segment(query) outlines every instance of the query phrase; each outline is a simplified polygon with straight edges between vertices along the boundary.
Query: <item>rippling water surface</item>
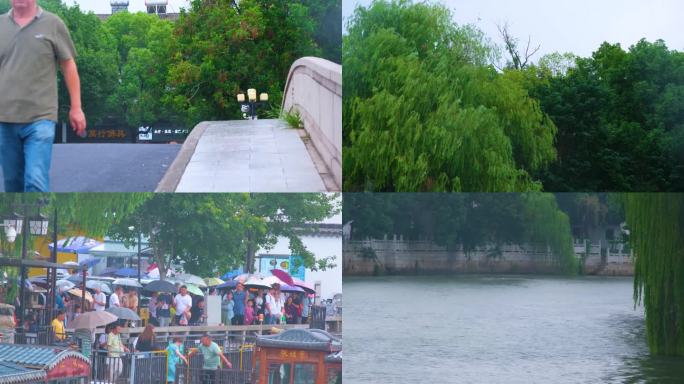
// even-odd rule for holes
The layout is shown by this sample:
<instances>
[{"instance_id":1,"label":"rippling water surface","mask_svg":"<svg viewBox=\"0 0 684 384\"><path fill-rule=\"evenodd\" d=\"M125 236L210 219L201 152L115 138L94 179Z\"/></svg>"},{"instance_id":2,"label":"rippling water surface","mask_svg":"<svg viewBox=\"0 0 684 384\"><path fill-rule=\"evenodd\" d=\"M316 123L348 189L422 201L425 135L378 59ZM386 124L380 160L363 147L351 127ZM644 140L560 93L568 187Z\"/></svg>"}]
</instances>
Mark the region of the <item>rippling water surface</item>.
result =
<instances>
[{"instance_id":1,"label":"rippling water surface","mask_svg":"<svg viewBox=\"0 0 684 384\"><path fill-rule=\"evenodd\" d=\"M513 277L432 277L345 278L344 292L345 296L344 331L345 347L344 384L365 383L684 383L684 358L649 358L645 334L643 308L634 309L632 298L632 280L628 278L547 278Z\"/></svg>"}]
</instances>

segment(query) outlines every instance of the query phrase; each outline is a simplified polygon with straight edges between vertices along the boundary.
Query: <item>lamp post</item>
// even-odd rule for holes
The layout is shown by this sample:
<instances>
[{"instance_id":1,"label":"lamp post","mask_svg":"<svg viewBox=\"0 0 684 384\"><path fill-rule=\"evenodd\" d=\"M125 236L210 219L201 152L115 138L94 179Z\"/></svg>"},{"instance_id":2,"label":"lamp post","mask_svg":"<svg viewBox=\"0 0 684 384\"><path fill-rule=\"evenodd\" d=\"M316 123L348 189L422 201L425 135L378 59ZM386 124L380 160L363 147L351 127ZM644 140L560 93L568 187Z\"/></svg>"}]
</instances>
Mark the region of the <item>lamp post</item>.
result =
<instances>
[{"instance_id":1,"label":"lamp post","mask_svg":"<svg viewBox=\"0 0 684 384\"><path fill-rule=\"evenodd\" d=\"M9 241L12 234L15 239L17 235L22 235L22 249L21 258L22 262L27 258L27 246L29 239L29 235L43 236L47 235L49 222L47 218L41 214L29 218L29 209L39 209L47 204L41 200L33 204L27 203L23 204L19 204L17 208L21 208L23 212L23 217L15 213L9 217L3 220L3 227L9 228L4 231ZM25 300L26 268L22 263L20 269L20 277L19 300L20 307L19 318L19 324L23 325L25 314Z\"/></svg>"},{"instance_id":2,"label":"lamp post","mask_svg":"<svg viewBox=\"0 0 684 384\"><path fill-rule=\"evenodd\" d=\"M257 120L257 108L267 104L268 100L268 93L260 93L257 101L257 92L255 88L250 88L247 92L247 101L245 98L245 94L241 93L237 94L237 101L241 106L241 110L245 119L252 120Z\"/></svg>"}]
</instances>

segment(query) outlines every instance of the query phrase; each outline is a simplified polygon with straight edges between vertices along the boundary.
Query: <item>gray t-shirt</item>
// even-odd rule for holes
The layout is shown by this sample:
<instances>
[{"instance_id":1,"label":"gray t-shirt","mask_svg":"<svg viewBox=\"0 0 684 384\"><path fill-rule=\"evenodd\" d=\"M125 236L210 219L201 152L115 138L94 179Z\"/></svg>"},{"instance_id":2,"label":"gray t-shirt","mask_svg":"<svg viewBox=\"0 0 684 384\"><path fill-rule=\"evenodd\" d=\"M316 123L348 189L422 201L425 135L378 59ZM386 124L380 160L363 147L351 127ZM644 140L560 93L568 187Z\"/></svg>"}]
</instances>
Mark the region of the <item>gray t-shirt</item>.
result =
<instances>
[{"instance_id":1,"label":"gray t-shirt","mask_svg":"<svg viewBox=\"0 0 684 384\"><path fill-rule=\"evenodd\" d=\"M9 123L30 123L40 120L48 120L57 121L58 115L57 70L60 62L76 57L76 52L68 31L63 22L55 15L39 8L35 18L22 28L12 19L12 11L6 14L0 15L0 91L0 122Z\"/></svg>"}]
</instances>

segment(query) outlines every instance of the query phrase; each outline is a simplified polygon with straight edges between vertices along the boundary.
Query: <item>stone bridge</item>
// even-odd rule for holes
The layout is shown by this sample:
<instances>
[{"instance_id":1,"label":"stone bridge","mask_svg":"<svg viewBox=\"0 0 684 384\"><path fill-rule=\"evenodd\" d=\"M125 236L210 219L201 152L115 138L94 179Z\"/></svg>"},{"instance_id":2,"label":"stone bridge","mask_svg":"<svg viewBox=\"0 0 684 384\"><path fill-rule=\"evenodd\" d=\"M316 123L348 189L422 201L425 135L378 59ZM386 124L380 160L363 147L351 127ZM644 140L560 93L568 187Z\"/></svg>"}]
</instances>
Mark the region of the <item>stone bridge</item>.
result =
<instances>
[{"instance_id":1,"label":"stone bridge","mask_svg":"<svg viewBox=\"0 0 684 384\"><path fill-rule=\"evenodd\" d=\"M251 120L203 122L194 128L171 166L157 187L157 192L315 192L340 191L342 180L341 170L342 110L341 66L323 59L312 57L298 59L292 66L287 79L282 108L284 112L298 112L303 123L303 129L294 129L281 120Z\"/></svg>"}]
</instances>

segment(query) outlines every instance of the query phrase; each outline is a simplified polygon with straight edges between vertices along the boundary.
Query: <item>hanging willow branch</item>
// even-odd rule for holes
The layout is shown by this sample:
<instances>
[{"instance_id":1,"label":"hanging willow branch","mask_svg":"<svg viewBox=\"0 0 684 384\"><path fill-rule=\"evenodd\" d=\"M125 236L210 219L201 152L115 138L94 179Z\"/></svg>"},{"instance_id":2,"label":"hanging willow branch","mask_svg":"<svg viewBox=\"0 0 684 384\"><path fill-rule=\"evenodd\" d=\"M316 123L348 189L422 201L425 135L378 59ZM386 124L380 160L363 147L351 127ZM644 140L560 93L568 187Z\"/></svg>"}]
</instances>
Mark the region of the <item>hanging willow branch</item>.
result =
<instances>
[{"instance_id":1,"label":"hanging willow branch","mask_svg":"<svg viewBox=\"0 0 684 384\"><path fill-rule=\"evenodd\" d=\"M677 355L684 356L684 194L651 193L653 194L625 194L626 218L631 230L631 239L634 246L636 257L635 263L634 294L635 306L643 302L646 312L646 321L649 346L651 353L658 355Z\"/></svg>"}]
</instances>

